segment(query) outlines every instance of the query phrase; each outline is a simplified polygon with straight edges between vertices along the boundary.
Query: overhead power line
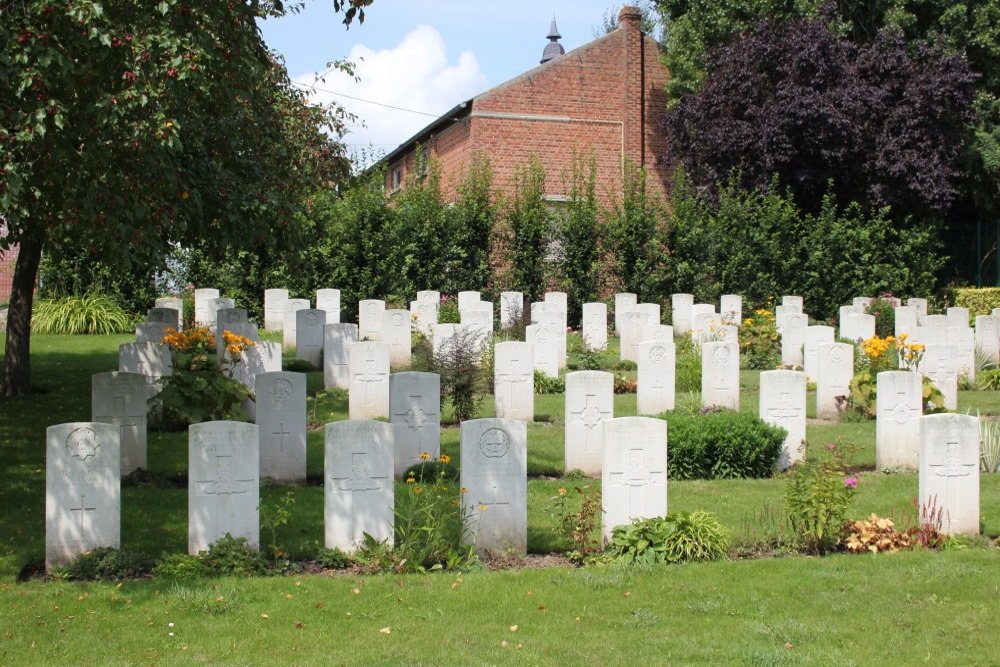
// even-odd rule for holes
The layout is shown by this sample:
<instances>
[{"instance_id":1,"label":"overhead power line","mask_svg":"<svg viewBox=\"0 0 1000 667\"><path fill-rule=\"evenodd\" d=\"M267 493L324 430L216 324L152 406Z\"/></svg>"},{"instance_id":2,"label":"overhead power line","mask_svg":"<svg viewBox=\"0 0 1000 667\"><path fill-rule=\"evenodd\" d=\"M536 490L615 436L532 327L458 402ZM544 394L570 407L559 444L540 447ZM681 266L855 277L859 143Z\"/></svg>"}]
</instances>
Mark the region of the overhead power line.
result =
<instances>
[{"instance_id":1,"label":"overhead power line","mask_svg":"<svg viewBox=\"0 0 1000 667\"><path fill-rule=\"evenodd\" d=\"M437 114L409 109L365 99L341 93L316 86L293 82L296 85L311 90L315 90L325 92L342 97L400 111L438 118L442 114Z\"/></svg>"}]
</instances>

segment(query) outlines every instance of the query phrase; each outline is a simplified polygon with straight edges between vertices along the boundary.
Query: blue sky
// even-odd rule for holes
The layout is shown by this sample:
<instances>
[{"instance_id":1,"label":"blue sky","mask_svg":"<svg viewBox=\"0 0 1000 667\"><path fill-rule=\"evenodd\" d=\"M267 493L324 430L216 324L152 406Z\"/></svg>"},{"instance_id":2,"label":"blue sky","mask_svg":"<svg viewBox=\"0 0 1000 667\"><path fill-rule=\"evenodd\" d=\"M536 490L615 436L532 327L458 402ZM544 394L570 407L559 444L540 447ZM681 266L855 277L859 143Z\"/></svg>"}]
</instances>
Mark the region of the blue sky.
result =
<instances>
[{"instance_id":1,"label":"blue sky","mask_svg":"<svg viewBox=\"0 0 1000 667\"><path fill-rule=\"evenodd\" d=\"M301 13L261 22L265 42L284 56L291 77L303 85L315 85L314 100L325 103L335 100L364 121L353 124L345 142L353 149L369 146L384 154L451 107L538 65L552 18L556 18L562 44L567 52L592 40L608 10L616 14L620 5L606 0L545 0L538 2L511 0L504 2L454 1L376 0L366 12L365 22L346 29L333 11L330 0L307 0ZM315 82L315 74L326 72L328 62L346 57L355 62L360 82L340 73L327 75L324 82Z\"/></svg>"}]
</instances>

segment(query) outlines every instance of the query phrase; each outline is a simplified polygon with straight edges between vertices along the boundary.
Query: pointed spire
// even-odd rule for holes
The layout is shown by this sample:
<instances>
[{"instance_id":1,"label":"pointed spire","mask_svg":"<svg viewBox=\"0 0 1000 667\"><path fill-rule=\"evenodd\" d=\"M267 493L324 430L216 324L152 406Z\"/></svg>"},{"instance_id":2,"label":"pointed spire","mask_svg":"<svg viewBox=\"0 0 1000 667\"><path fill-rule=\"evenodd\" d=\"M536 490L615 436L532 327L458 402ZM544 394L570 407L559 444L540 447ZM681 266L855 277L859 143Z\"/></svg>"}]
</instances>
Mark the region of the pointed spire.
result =
<instances>
[{"instance_id":1,"label":"pointed spire","mask_svg":"<svg viewBox=\"0 0 1000 667\"><path fill-rule=\"evenodd\" d=\"M550 41L543 50L543 55L540 63L543 64L564 54L566 50L557 42L561 37L557 28L555 16L553 16L549 33L547 37Z\"/></svg>"}]
</instances>

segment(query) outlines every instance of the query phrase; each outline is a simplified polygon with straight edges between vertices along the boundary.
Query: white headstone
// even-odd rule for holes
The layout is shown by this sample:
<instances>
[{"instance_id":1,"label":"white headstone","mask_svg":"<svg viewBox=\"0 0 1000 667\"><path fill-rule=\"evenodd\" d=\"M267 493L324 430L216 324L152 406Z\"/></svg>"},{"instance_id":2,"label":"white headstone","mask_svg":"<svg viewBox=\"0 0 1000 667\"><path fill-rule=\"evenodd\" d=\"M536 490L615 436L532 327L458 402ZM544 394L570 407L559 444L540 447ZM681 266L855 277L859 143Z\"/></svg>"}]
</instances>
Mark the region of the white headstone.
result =
<instances>
[{"instance_id":1,"label":"white headstone","mask_svg":"<svg viewBox=\"0 0 1000 667\"><path fill-rule=\"evenodd\" d=\"M436 460L440 453L440 407L441 399L440 376L436 373L407 371L390 375L390 420L394 428L394 467L396 478L401 477L409 467L422 462L420 454L425 453Z\"/></svg>"},{"instance_id":2,"label":"white headstone","mask_svg":"<svg viewBox=\"0 0 1000 667\"><path fill-rule=\"evenodd\" d=\"M639 338L639 343L654 341L669 342L673 343L674 339L673 334L674 334L672 325L653 324L642 327Z\"/></svg>"},{"instance_id":3,"label":"white headstone","mask_svg":"<svg viewBox=\"0 0 1000 667\"><path fill-rule=\"evenodd\" d=\"M852 301L853 306L859 307L863 310L868 308L874 299L870 297L854 297Z\"/></svg>"},{"instance_id":4,"label":"white headstone","mask_svg":"<svg viewBox=\"0 0 1000 667\"><path fill-rule=\"evenodd\" d=\"M578 371L566 373L565 400L565 468L567 472L578 469L589 475L595 475L601 472L604 461L604 447L602 422L614 417L614 377L612 373L600 371Z\"/></svg>"},{"instance_id":5,"label":"white headstone","mask_svg":"<svg viewBox=\"0 0 1000 667\"><path fill-rule=\"evenodd\" d=\"M854 346L846 343L822 343L817 347L816 408L816 416L821 419L836 419L839 415L836 397L841 396L850 397L850 384L854 374Z\"/></svg>"},{"instance_id":6,"label":"white headstone","mask_svg":"<svg viewBox=\"0 0 1000 667\"><path fill-rule=\"evenodd\" d=\"M923 344L947 344L948 340L948 330L951 325L946 315L929 315L924 317L918 329L918 334Z\"/></svg>"},{"instance_id":7,"label":"white headstone","mask_svg":"<svg viewBox=\"0 0 1000 667\"><path fill-rule=\"evenodd\" d=\"M847 316L846 320L841 323L841 337L853 341L862 341L867 340L875 336L876 330L876 319L874 315L852 313Z\"/></svg>"},{"instance_id":8,"label":"white headstone","mask_svg":"<svg viewBox=\"0 0 1000 667\"><path fill-rule=\"evenodd\" d=\"M602 475L602 503L604 511L602 530L604 542L609 541L616 526L629 524L633 519L667 516L667 421L648 417L622 417L605 421L603 427L605 457Z\"/></svg>"},{"instance_id":9,"label":"white headstone","mask_svg":"<svg viewBox=\"0 0 1000 667\"><path fill-rule=\"evenodd\" d=\"M469 309L472 305L481 301L481 295L479 291L460 291L457 296L458 308L460 312Z\"/></svg>"},{"instance_id":10,"label":"white headstone","mask_svg":"<svg viewBox=\"0 0 1000 667\"><path fill-rule=\"evenodd\" d=\"M380 342L381 338L382 322L382 318L386 308L385 301L374 299L360 301L358 310L359 326L359 335L363 341L376 342Z\"/></svg>"},{"instance_id":11,"label":"white headstone","mask_svg":"<svg viewBox=\"0 0 1000 667\"><path fill-rule=\"evenodd\" d=\"M147 468L147 405L148 389L146 376L140 373L124 372L106 372L92 375L92 421L97 422L115 424L121 428L120 448L121 456L120 470L123 475L129 473L138 468Z\"/></svg>"},{"instance_id":12,"label":"white headstone","mask_svg":"<svg viewBox=\"0 0 1000 667\"><path fill-rule=\"evenodd\" d=\"M350 385L349 358L349 348L351 344L358 342L358 325L346 323L336 323L324 325L324 347L323 351L324 385L326 389L336 388L349 389Z\"/></svg>"},{"instance_id":13,"label":"white headstone","mask_svg":"<svg viewBox=\"0 0 1000 667\"><path fill-rule=\"evenodd\" d=\"M316 297L316 309L326 311L326 324L340 323L341 299L341 293L339 289L326 288L317 290Z\"/></svg>"},{"instance_id":14,"label":"white headstone","mask_svg":"<svg viewBox=\"0 0 1000 667\"><path fill-rule=\"evenodd\" d=\"M876 384L876 466L904 466L917 468L920 444L920 418L922 414L922 383L920 374L909 371L885 371L878 374Z\"/></svg>"},{"instance_id":15,"label":"white headstone","mask_svg":"<svg viewBox=\"0 0 1000 667\"><path fill-rule=\"evenodd\" d=\"M721 407L739 411L739 348L737 342L708 342L702 346L702 405Z\"/></svg>"},{"instance_id":16,"label":"white headstone","mask_svg":"<svg viewBox=\"0 0 1000 667\"><path fill-rule=\"evenodd\" d=\"M584 346L593 351L603 351L607 350L608 333L607 305L603 303L587 303L582 305L582 335Z\"/></svg>"},{"instance_id":17,"label":"white headstone","mask_svg":"<svg viewBox=\"0 0 1000 667\"><path fill-rule=\"evenodd\" d=\"M204 326L213 327L217 328L218 322L218 311L226 309L235 309L235 301L231 298L220 298L208 299L206 303L206 315L207 319Z\"/></svg>"},{"instance_id":18,"label":"white headstone","mask_svg":"<svg viewBox=\"0 0 1000 667\"><path fill-rule=\"evenodd\" d=\"M671 298L672 310L672 324L674 328L675 335L680 336L686 336L692 327L692 322L691 318L694 301L693 295L689 294L673 294Z\"/></svg>"},{"instance_id":19,"label":"white headstone","mask_svg":"<svg viewBox=\"0 0 1000 667\"><path fill-rule=\"evenodd\" d=\"M545 306L544 302L539 301L530 303L530 324L541 324L543 319L543 314L545 310Z\"/></svg>"},{"instance_id":20,"label":"white headstone","mask_svg":"<svg viewBox=\"0 0 1000 667\"><path fill-rule=\"evenodd\" d=\"M437 302L432 301L422 300L410 301L410 310L414 317L413 321L416 330L428 338L432 336L431 326L437 324L438 316L438 311Z\"/></svg>"},{"instance_id":21,"label":"white headstone","mask_svg":"<svg viewBox=\"0 0 1000 667\"><path fill-rule=\"evenodd\" d=\"M287 289L267 289L264 293L264 328L271 331L282 330L284 322L285 305L289 297L289 293Z\"/></svg>"},{"instance_id":22,"label":"white headstone","mask_svg":"<svg viewBox=\"0 0 1000 667\"><path fill-rule=\"evenodd\" d=\"M180 311L174 308L156 307L151 309L147 310L147 321L162 324L167 327L181 331L181 326Z\"/></svg>"},{"instance_id":23,"label":"white headstone","mask_svg":"<svg viewBox=\"0 0 1000 667\"><path fill-rule=\"evenodd\" d=\"M124 343L119 346L119 371L124 372L138 373L146 376L147 390L147 400L160 391L159 379L172 374L172 358L169 347L159 344L146 342L148 343Z\"/></svg>"},{"instance_id":24,"label":"white headstone","mask_svg":"<svg viewBox=\"0 0 1000 667\"><path fill-rule=\"evenodd\" d=\"M911 306L902 306L894 310L894 333L897 337L902 333L910 332L918 326L917 312L915 308Z\"/></svg>"},{"instance_id":25,"label":"white headstone","mask_svg":"<svg viewBox=\"0 0 1000 667\"><path fill-rule=\"evenodd\" d=\"M390 364L392 368L408 368L411 363L412 329L411 325L412 319L409 311L401 309L386 310L382 319L382 342L390 347Z\"/></svg>"},{"instance_id":26,"label":"white headstone","mask_svg":"<svg viewBox=\"0 0 1000 667\"><path fill-rule=\"evenodd\" d=\"M209 301L219 298L220 294L218 289L210 288L203 288L194 290L195 310L195 322L196 326L207 327L213 326L215 322L214 313L210 310Z\"/></svg>"},{"instance_id":27,"label":"white headstone","mask_svg":"<svg viewBox=\"0 0 1000 667\"><path fill-rule=\"evenodd\" d=\"M818 375L818 351L819 345L827 343L833 343L835 340L835 331L833 327L820 325L812 325L806 327L803 360L803 369L807 376L808 381L815 382Z\"/></svg>"},{"instance_id":28,"label":"white headstone","mask_svg":"<svg viewBox=\"0 0 1000 667\"><path fill-rule=\"evenodd\" d=\"M136 342L141 343L162 343L164 335L167 335L167 330L170 328L163 323L157 322L147 322L143 323L137 323L135 330Z\"/></svg>"},{"instance_id":29,"label":"white headstone","mask_svg":"<svg viewBox=\"0 0 1000 667\"><path fill-rule=\"evenodd\" d=\"M352 553L363 544L365 532L379 542L386 541L391 547L394 537L393 424L375 421L350 419L326 424L325 436L325 471L324 475L325 497L325 546Z\"/></svg>"},{"instance_id":30,"label":"white headstone","mask_svg":"<svg viewBox=\"0 0 1000 667\"><path fill-rule=\"evenodd\" d=\"M741 295L728 294L722 296L720 302L720 308L719 312L721 317L726 323L738 326L742 325L743 315L743 301Z\"/></svg>"},{"instance_id":31,"label":"white headstone","mask_svg":"<svg viewBox=\"0 0 1000 667\"><path fill-rule=\"evenodd\" d=\"M782 333L782 322L786 314L799 313L794 306L779 305L774 308L774 320L778 334Z\"/></svg>"},{"instance_id":32,"label":"white headstone","mask_svg":"<svg viewBox=\"0 0 1000 667\"><path fill-rule=\"evenodd\" d=\"M638 303L635 308L641 313L647 316L648 324L659 324L662 322L661 307L659 303Z\"/></svg>"},{"instance_id":33,"label":"white headstone","mask_svg":"<svg viewBox=\"0 0 1000 667\"><path fill-rule=\"evenodd\" d=\"M906 300L906 305L914 307L917 312L918 318L922 318L928 315L928 303L926 298L910 298Z\"/></svg>"},{"instance_id":34,"label":"white headstone","mask_svg":"<svg viewBox=\"0 0 1000 667\"><path fill-rule=\"evenodd\" d=\"M462 329L462 325L450 323L444 324L435 324L431 326L432 333L433 353L435 357L448 354L451 352L454 342Z\"/></svg>"},{"instance_id":35,"label":"white headstone","mask_svg":"<svg viewBox=\"0 0 1000 667\"><path fill-rule=\"evenodd\" d=\"M350 344L349 353L350 374L349 405L349 415L352 420L373 419L377 417L388 418L390 413L389 396L389 349L386 344L370 342L359 342Z\"/></svg>"},{"instance_id":36,"label":"white headstone","mask_svg":"<svg viewBox=\"0 0 1000 667\"><path fill-rule=\"evenodd\" d=\"M170 308L178 311L178 331L183 330L184 318L184 303L183 298L171 296L157 298L154 303L156 308Z\"/></svg>"},{"instance_id":37,"label":"white headstone","mask_svg":"<svg viewBox=\"0 0 1000 667\"><path fill-rule=\"evenodd\" d=\"M806 332L808 325L808 315L796 312L784 314L779 321L781 326L781 360L783 365L803 366L804 358L803 348L806 340Z\"/></svg>"},{"instance_id":38,"label":"white headstone","mask_svg":"<svg viewBox=\"0 0 1000 667\"><path fill-rule=\"evenodd\" d=\"M699 345L705 342L721 340L719 329L721 325L719 314L712 311L697 310L692 316L692 326L691 333L692 341Z\"/></svg>"},{"instance_id":39,"label":"white headstone","mask_svg":"<svg viewBox=\"0 0 1000 667\"><path fill-rule=\"evenodd\" d=\"M620 356L621 360L637 361L638 352L637 348L643 327L651 323L648 315L635 310L623 313L622 320L621 340L620 349Z\"/></svg>"},{"instance_id":40,"label":"white headstone","mask_svg":"<svg viewBox=\"0 0 1000 667\"><path fill-rule=\"evenodd\" d=\"M526 326L526 341L533 345L534 369L552 378L557 378L559 373L558 360L558 352L556 336L548 326L540 324Z\"/></svg>"},{"instance_id":41,"label":"white headstone","mask_svg":"<svg viewBox=\"0 0 1000 667\"><path fill-rule=\"evenodd\" d=\"M944 406L947 410L957 410L957 401L958 389L957 385L958 373L958 355L956 346L944 344L932 344L926 346L917 369L921 374L929 378L937 389L943 394Z\"/></svg>"},{"instance_id":42,"label":"white headstone","mask_svg":"<svg viewBox=\"0 0 1000 667\"><path fill-rule=\"evenodd\" d=\"M802 296L794 296L786 295L782 297L782 305L793 308L795 312L804 313L804 301Z\"/></svg>"},{"instance_id":43,"label":"white headstone","mask_svg":"<svg viewBox=\"0 0 1000 667\"><path fill-rule=\"evenodd\" d=\"M281 343L267 341L258 341L255 346L250 347L243 351L234 371L234 378L245 386L251 389L256 385L256 376L262 373L282 370L282 356ZM253 418L255 413L248 411L249 416ZM249 405L256 405L251 401Z\"/></svg>"},{"instance_id":44,"label":"white headstone","mask_svg":"<svg viewBox=\"0 0 1000 667\"><path fill-rule=\"evenodd\" d=\"M546 304L553 306L555 310L568 311L568 295L564 292L545 292L543 299Z\"/></svg>"},{"instance_id":45,"label":"white headstone","mask_svg":"<svg viewBox=\"0 0 1000 667\"><path fill-rule=\"evenodd\" d=\"M306 480L306 419L307 411L306 388L306 374L293 372L272 372L257 375L255 391L256 401L256 422L259 427L260 478L269 478L281 484L303 484Z\"/></svg>"},{"instance_id":46,"label":"white headstone","mask_svg":"<svg viewBox=\"0 0 1000 667\"><path fill-rule=\"evenodd\" d=\"M919 474L919 500L922 510L921 520L933 522L935 517L929 516L930 512L940 512L942 533L949 534L980 534L980 468L979 464L980 434L979 419L970 415L954 414L935 414L922 417Z\"/></svg>"},{"instance_id":47,"label":"white headstone","mask_svg":"<svg viewBox=\"0 0 1000 667\"><path fill-rule=\"evenodd\" d=\"M976 360L975 332L971 327L966 326L962 327L949 327L949 344L955 346L957 355L957 366L958 376L967 378L971 382L975 382Z\"/></svg>"},{"instance_id":48,"label":"white headstone","mask_svg":"<svg viewBox=\"0 0 1000 667\"><path fill-rule=\"evenodd\" d=\"M216 312L216 318L214 324L214 331L217 337L225 330L231 330L231 325L241 324L245 324L249 322L247 310L242 308L237 308L232 307L228 308L219 308Z\"/></svg>"},{"instance_id":49,"label":"white headstone","mask_svg":"<svg viewBox=\"0 0 1000 667\"><path fill-rule=\"evenodd\" d=\"M527 424L521 421L490 418L464 421L461 425L461 487L467 491L462 494L462 509L469 522L469 529L476 552L500 554L509 550L525 555L527 547Z\"/></svg>"},{"instance_id":50,"label":"white headstone","mask_svg":"<svg viewBox=\"0 0 1000 667\"><path fill-rule=\"evenodd\" d=\"M440 292L435 290L423 290L417 292L417 300L420 302L428 302L433 303L436 305L440 303L441 299Z\"/></svg>"},{"instance_id":51,"label":"white headstone","mask_svg":"<svg viewBox=\"0 0 1000 667\"><path fill-rule=\"evenodd\" d=\"M524 300L523 293L519 292L504 292L500 294L500 326L505 329L513 327L521 322L524 308Z\"/></svg>"},{"instance_id":52,"label":"white headstone","mask_svg":"<svg viewBox=\"0 0 1000 667\"><path fill-rule=\"evenodd\" d=\"M240 336L256 343L259 341L259 332L256 324L248 323L233 323L225 326L223 331L216 336L216 347L217 359L222 360L226 360L230 356L226 349L226 340L225 333L228 332L233 335Z\"/></svg>"},{"instance_id":53,"label":"white headstone","mask_svg":"<svg viewBox=\"0 0 1000 667\"><path fill-rule=\"evenodd\" d=\"M289 350L295 347L296 343L296 333L297 317L296 313L300 310L310 309L310 304L308 299L286 299L285 306L282 329L283 333L283 345L284 349Z\"/></svg>"},{"instance_id":54,"label":"white headstone","mask_svg":"<svg viewBox=\"0 0 1000 667\"><path fill-rule=\"evenodd\" d=\"M531 422L534 418L534 372L533 347L531 343L523 342L500 342L494 348L495 359L494 363L495 383L495 413L498 418Z\"/></svg>"},{"instance_id":55,"label":"white headstone","mask_svg":"<svg viewBox=\"0 0 1000 667\"><path fill-rule=\"evenodd\" d=\"M656 415L664 411L673 410L675 406L675 382L676 350L672 338L665 340L655 340L639 343L638 350L637 394L637 414L642 415Z\"/></svg>"},{"instance_id":56,"label":"white headstone","mask_svg":"<svg viewBox=\"0 0 1000 667\"><path fill-rule=\"evenodd\" d=\"M1000 317L980 315L975 317L975 343L981 354L986 361L995 365L1000 364Z\"/></svg>"},{"instance_id":57,"label":"white headstone","mask_svg":"<svg viewBox=\"0 0 1000 667\"><path fill-rule=\"evenodd\" d=\"M970 312L968 308L964 307L949 307L946 312L946 316L950 327L970 327Z\"/></svg>"},{"instance_id":58,"label":"white headstone","mask_svg":"<svg viewBox=\"0 0 1000 667\"><path fill-rule=\"evenodd\" d=\"M615 335L621 335L623 324L622 316L627 312L635 309L638 302L636 293L618 293L615 295L614 318Z\"/></svg>"},{"instance_id":59,"label":"white headstone","mask_svg":"<svg viewBox=\"0 0 1000 667\"><path fill-rule=\"evenodd\" d=\"M317 369L322 368L322 358L324 346L324 328L326 324L326 311L318 309L301 309L296 312L296 326L295 333L296 359L307 361Z\"/></svg>"},{"instance_id":60,"label":"white headstone","mask_svg":"<svg viewBox=\"0 0 1000 667\"><path fill-rule=\"evenodd\" d=\"M97 547L119 548L120 544L120 476L120 429L112 424L89 422L55 424L46 429L45 522L45 559L47 568L65 565L78 556Z\"/></svg>"},{"instance_id":61,"label":"white headstone","mask_svg":"<svg viewBox=\"0 0 1000 667\"><path fill-rule=\"evenodd\" d=\"M546 304L545 308L542 312L542 324L546 326L552 333L556 343L558 367L561 369L566 368L568 348L566 321L567 323L567 312L564 310L559 310L555 304Z\"/></svg>"},{"instance_id":62,"label":"white headstone","mask_svg":"<svg viewBox=\"0 0 1000 667\"><path fill-rule=\"evenodd\" d=\"M777 464L778 468L783 470L804 459L805 451L804 445L806 437L806 376L804 372L789 370L771 370L760 373L760 391L759 418L774 426L785 429L787 432Z\"/></svg>"},{"instance_id":63,"label":"white headstone","mask_svg":"<svg viewBox=\"0 0 1000 667\"><path fill-rule=\"evenodd\" d=\"M257 548L259 544L259 449L258 428L256 424L227 421L213 421L192 424L189 428L188 552L193 555L208 549L209 545L228 534L236 538L245 538L251 547Z\"/></svg>"}]
</instances>

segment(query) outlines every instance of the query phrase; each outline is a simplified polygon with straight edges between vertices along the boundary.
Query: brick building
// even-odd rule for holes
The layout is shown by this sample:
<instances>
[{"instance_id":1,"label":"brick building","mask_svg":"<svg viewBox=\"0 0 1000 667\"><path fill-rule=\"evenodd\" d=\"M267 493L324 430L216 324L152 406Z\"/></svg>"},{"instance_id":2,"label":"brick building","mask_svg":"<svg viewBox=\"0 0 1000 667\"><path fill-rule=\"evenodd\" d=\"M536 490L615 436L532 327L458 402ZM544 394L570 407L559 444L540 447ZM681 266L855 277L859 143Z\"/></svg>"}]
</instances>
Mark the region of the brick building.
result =
<instances>
[{"instance_id":1,"label":"brick building","mask_svg":"<svg viewBox=\"0 0 1000 667\"><path fill-rule=\"evenodd\" d=\"M516 167L528 164L532 153L539 158L546 172L546 196L555 202L566 199L574 154L588 157L592 150L596 163L597 196L606 204L608 194L619 191L624 160L647 166L649 193L666 196L665 171L656 162L665 149L665 140L657 130L657 117L666 109L665 85L669 75L660 57L662 48L655 40L641 32L641 12L626 5L619 13L619 28L564 55L554 21L540 66L454 107L390 153L382 162L386 165L386 188L397 190L412 171L424 168L418 161L417 147L436 158L441 166L445 199L453 199L475 152L489 155L497 188L511 191Z\"/></svg>"}]
</instances>

